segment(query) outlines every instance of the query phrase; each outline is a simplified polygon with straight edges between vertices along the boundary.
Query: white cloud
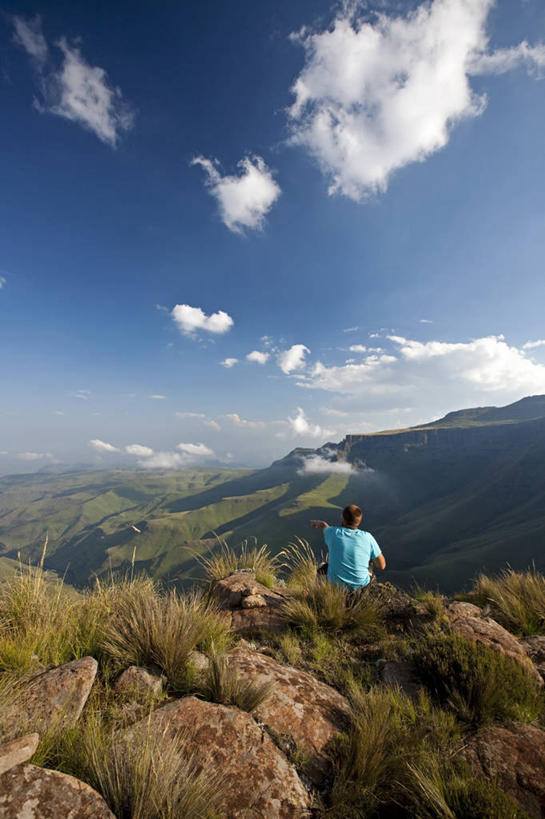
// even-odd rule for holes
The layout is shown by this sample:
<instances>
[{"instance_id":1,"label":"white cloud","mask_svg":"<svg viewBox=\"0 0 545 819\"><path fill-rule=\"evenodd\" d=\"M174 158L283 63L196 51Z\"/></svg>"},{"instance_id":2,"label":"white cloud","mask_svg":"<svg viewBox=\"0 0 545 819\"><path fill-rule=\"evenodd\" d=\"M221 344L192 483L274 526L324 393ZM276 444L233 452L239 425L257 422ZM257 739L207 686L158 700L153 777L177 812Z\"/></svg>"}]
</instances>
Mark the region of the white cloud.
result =
<instances>
[{"instance_id":1,"label":"white cloud","mask_svg":"<svg viewBox=\"0 0 545 819\"><path fill-rule=\"evenodd\" d=\"M237 364L239 360L236 358L225 358L222 362L220 362L221 366L222 366L226 368L231 368Z\"/></svg>"},{"instance_id":2,"label":"white cloud","mask_svg":"<svg viewBox=\"0 0 545 819\"><path fill-rule=\"evenodd\" d=\"M246 358L248 361L257 363L263 366L267 362L270 356L270 353L254 350L247 354Z\"/></svg>"},{"instance_id":3,"label":"white cloud","mask_svg":"<svg viewBox=\"0 0 545 819\"><path fill-rule=\"evenodd\" d=\"M202 457L215 457L215 452L202 443L195 444L191 443L179 443L176 448L186 455Z\"/></svg>"},{"instance_id":4,"label":"white cloud","mask_svg":"<svg viewBox=\"0 0 545 819\"><path fill-rule=\"evenodd\" d=\"M207 174L206 184L218 204L221 220L232 232L242 233L244 229L262 229L264 222L264 218L280 195L281 189L273 178L272 173L260 156L244 157L238 164L240 172L238 176L222 176L218 169L218 163L200 156L192 160L192 165L200 165Z\"/></svg>"},{"instance_id":5,"label":"white cloud","mask_svg":"<svg viewBox=\"0 0 545 819\"><path fill-rule=\"evenodd\" d=\"M529 341L527 342L523 345L523 349L533 349L545 346L545 339L537 339L539 340Z\"/></svg>"},{"instance_id":6,"label":"white cloud","mask_svg":"<svg viewBox=\"0 0 545 819\"><path fill-rule=\"evenodd\" d=\"M132 444L125 447L125 451L130 455L139 457L144 458L153 456L154 452L152 448L139 444Z\"/></svg>"},{"instance_id":7,"label":"white cloud","mask_svg":"<svg viewBox=\"0 0 545 819\"><path fill-rule=\"evenodd\" d=\"M490 336L462 342L435 341L423 342L390 335L392 353L367 355L361 363L329 367L318 361L307 375L300 375L298 382L299 386L343 394L348 409L356 402L359 413L410 407L413 415L422 420L455 408L480 405L491 402L508 403L525 395L545 393L545 366L532 360L523 349L508 344L502 336Z\"/></svg>"},{"instance_id":8,"label":"white cloud","mask_svg":"<svg viewBox=\"0 0 545 819\"><path fill-rule=\"evenodd\" d=\"M80 400L89 400L91 395L91 391L87 389L80 389L70 394L70 397L76 398Z\"/></svg>"},{"instance_id":9,"label":"white cloud","mask_svg":"<svg viewBox=\"0 0 545 819\"><path fill-rule=\"evenodd\" d=\"M204 421L206 425L217 431L221 431L221 425L216 421L212 419Z\"/></svg>"},{"instance_id":10,"label":"white cloud","mask_svg":"<svg viewBox=\"0 0 545 819\"><path fill-rule=\"evenodd\" d=\"M100 452L106 452L110 453L119 452L119 448L118 448L111 444L103 441L99 439L93 439L89 441L89 445L96 450Z\"/></svg>"},{"instance_id":11,"label":"white cloud","mask_svg":"<svg viewBox=\"0 0 545 819\"><path fill-rule=\"evenodd\" d=\"M278 357L278 362L279 366L284 373L288 374L294 371L302 369L305 365L305 358L307 354L311 354L309 348L302 344L297 344L292 346L287 350L280 353Z\"/></svg>"},{"instance_id":12,"label":"white cloud","mask_svg":"<svg viewBox=\"0 0 545 819\"><path fill-rule=\"evenodd\" d=\"M106 72L103 68L91 65L84 59L79 48L70 45L63 36L55 43L62 54L62 63L57 69L48 60L49 53L46 41L42 33L40 17L36 17L32 20L14 17L15 41L26 50L33 60L37 74L41 100L35 100L35 106L39 111L53 114L75 122L94 133L101 141L113 147L117 145L122 132L131 129L134 119L134 112L124 99L119 88L110 83Z\"/></svg>"},{"instance_id":13,"label":"white cloud","mask_svg":"<svg viewBox=\"0 0 545 819\"><path fill-rule=\"evenodd\" d=\"M293 143L308 149L330 181L329 194L341 193L355 200L386 189L391 173L410 163L423 160L446 145L453 126L462 119L477 116L484 110L486 99L471 88L470 74L506 71L522 63L536 67L544 66L544 46L531 47L526 43L489 54L486 21L494 0L435 0L423 3L404 17L377 13L372 23L359 16L362 3L345 3L330 27L317 33L304 28L295 38L305 48L306 62L292 88L295 99L289 111Z\"/></svg>"},{"instance_id":14,"label":"white cloud","mask_svg":"<svg viewBox=\"0 0 545 819\"><path fill-rule=\"evenodd\" d=\"M170 314L181 333L189 336L193 336L199 331L203 331L215 334L222 334L230 330L234 323L233 319L225 312L220 310L210 315L206 315L202 309L198 307L192 307L186 304L177 304L172 310Z\"/></svg>"},{"instance_id":15,"label":"white cloud","mask_svg":"<svg viewBox=\"0 0 545 819\"><path fill-rule=\"evenodd\" d=\"M149 399L156 400L166 400L168 397L164 395L160 394L152 394L148 396Z\"/></svg>"},{"instance_id":16,"label":"white cloud","mask_svg":"<svg viewBox=\"0 0 545 819\"><path fill-rule=\"evenodd\" d=\"M348 475L357 472L353 465L345 461L332 461L318 455L312 455L302 459L302 465L298 471L299 475L310 474L318 474L329 473L344 474Z\"/></svg>"},{"instance_id":17,"label":"white cloud","mask_svg":"<svg viewBox=\"0 0 545 819\"><path fill-rule=\"evenodd\" d=\"M236 413L230 413L223 416L226 420L233 424L236 427L241 427L249 429L262 429L265 427L265 423L262 421L255 421L242 418Z\"/></svg>"},{"instance_id":18,"label":"white cloud","mask_svg":"<svg viewBox=\"0 0 545 819\"><path fill-rule=\"evenodd\" d=\"M367 347L363 345L357 344L359 345L352 345L349 347L349 351L359 353L363 353L367 352Z\"/></svg>"},{"instance_id":19,"label":"white cloud","mask_svg":"<svg viewBox=\"0 0 545 819\"><path fill-rule=\"evenodd\" d=\"M321 438L333 434L333 430L329 430L318 425L310 422L306 416L304 410L298 406L295 418L288 417L288 422L290 425L292 432L299 436L307 436L317 438Z\"/></svg>"},{"instance_id":20,"label":"white cloud","mask_svg":"<svg viewBox=\"0 0 545 819\"><path fill-rule=\"evenodd\" d=\"M350 333L358 331L360 329L359 326L354 326L352 327L344 328L342 332L345 333Z\"/></svg>"},{"instance_id":21,"label":"white cloud","mask_svg":"<svg viewBox=\"0 0 545 819\"><path fill-rule=\"evenodd\" d=\"M52 453L46 452L47 453L40 452L26 451L18 454L17 457L25 461L29 461L30 462L45 459L49 460L53 459Z\"/></svg>"},{"instance_id":22,"label":"white cloud","mask_svg":"<svg viewBox=\"0 0 545 819\"><path fill-rule=\"evenodd\" d=\"M424 324L429 324L433 323L433 321L425 318L421 318L419 321L419 323Z\"/></svg>"},{"instance_id":23,"label":"white cloud","mask_svg":"<svg viewBox=\"0 0 545 819\"><path fill-rule=\"evenodd\" d=\"M5 286L6 282L7 281L5 277L1 276L0 277L0 289L1 289Z\"/></svg>"},{"instance_id":24,"label":"white cloud","mask_svg":"<svg viewBox=\"0 0 545 819\"><path fill-rule=\"evenodd\" d=\"M205 414L196 412L187 411L181 412L183 411L178 411L174 414L180 419L205 419Z\"/></svg>"},{"instance_id":25,"label":"white cloud","mask_svg":"<svg viewBox=\"0 0 545 819\"><path fill-rule=\"evenodd\" d=\"M41 66L46 60L48 55L48 46L42 31L40 15L36 15L34 18L26 20L24 18L13 16L14 36L14 41L19 45Z\"/></svg>"}]
</instances>

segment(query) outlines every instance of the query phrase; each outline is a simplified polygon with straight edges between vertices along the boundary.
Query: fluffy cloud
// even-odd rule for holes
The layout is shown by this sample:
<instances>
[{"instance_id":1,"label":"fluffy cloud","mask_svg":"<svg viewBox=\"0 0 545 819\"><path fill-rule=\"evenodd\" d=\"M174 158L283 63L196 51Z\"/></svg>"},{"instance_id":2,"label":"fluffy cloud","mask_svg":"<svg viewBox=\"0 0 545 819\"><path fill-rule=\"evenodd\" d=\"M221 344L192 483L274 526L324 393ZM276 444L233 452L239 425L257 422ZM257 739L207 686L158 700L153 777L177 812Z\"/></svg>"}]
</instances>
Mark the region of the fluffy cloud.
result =
<instances>
[{"instance_id":1,"label":"fluffy cloud","mask_svg":"<svg viewBox=\"0 0 545 819\"><path fill-rule=\"evenodd\" d=\"M364 353L367 352L367 347L363 345L358 344L356 345L351 345L349 348L350 352L360 353Z\"/></svg>"},{"instance_id":2,"label":"fluffy cloud","mask_svg":"<svg viewBox=\"0 0 545 819\"><path fill-rule=\"evenodd\" d=\"M2 276L0 276L0 289L1 289L5 286L6 282L6 278Z\"/></svg>"},{"instance_id":3,"label":"fluffy cloud","mask_svg":"<svg viewBox=\"0 0 545 819\"><path fill-rule=\"evenodd\" d=\"M89 445L97 451L110 453L119 452L119 448L107 442L105 442L99 439L93 439L89 441Z\"/></svg>"},{"instance_id":4,"label":"fluffy cloud","mask_svg":"<svg viewBox=\"0 0 545 819\"><path fill-rule=\"evenodd\" d=\"M186 411L184 412L178 411L174 414L180 419L199 419L201 420L206 418L205 414L196 412Z\"/></svg>"},{"instance_id":5,"label":"fluffy cloud","mask_svg":"<svg viewBox=\"0 0 545 819\"><path fill-rule=\"evenodd\" d=\"M17 457L25 461L31 462L41 460L53 460L53 456L52 453L46 452L47 453L40 452L26 451L18 454Z\"/></svg>"},{"instance_id":6,"label":"fluffy cloud","mask_svg":"<svg viewBox=\"0 0 545 819\"><path fill-rule=\"evenodd\" d=\"M267 362L270 356L270 353L254 350L247 354L246 359L251 362L254 362L263 365Z\"/></svg>"},{"instance_id":7,"label":"fluffy cloud","mask_svg":"<svg viewBox=\"0 0 545 819\"><path fill-rule=\"evenodd\" d=\"M293 433L298 436L305 436L317 438L321 438L333 434L333 430L326 429L316 424L312 424L305 415L304 410L298 406L295 418L288 417L288 421Z\"/></svg>"},{"instance_id":8,"label":"fluffy cloud","mask_svg":"<svg viewBox=\"0 0 545 819\"><path fill-rule=\"evenodd\" d=\"M303 344L297 344L292 346L287 350L280 353L278 357L278 363L281 370L286 374L302 369L305 365L305 358L307 354L310 354L310 350Z\"/></svg>"},{"instance_id":9,"label":"fluffy cloud","mask_svg":"<svg viewBox=\"0 0 545 819\"><path fill-rule=\"evenodd\" d=\"M193 336L199 331L203 331L214 334L222 334L227 332L234 324L233 319L225 312L220 310L210 315L206 315L202 309L198 307L192 307L186 304L177 304L172 310L170 314L181 333L189 336Z\"/></svg>"},{"instance_id":10,"label":"fluffy cloud","mask_svg":"<svg viewBox=\"0 0 545 819\"><path fill-rule=\"evenodd\" d=\"M226 368L231 368L237 364L239 360L236 358L231 358L225 358L221 363L220 361L221 366L222 366Z\"/></svg>"},{"instance_id":11,"label":"fluffy cloud","mask_svg":"<svg viewBox=\"0 0 545 819\"><path fill-rule=\"evenodd\" d=\"M293 144L301 145L313 155L330 181L329 194L341 193L355 200L386 189L391 173L411 162L422 161L447 144L451 128L462 119L480 115L487 101L473 91L470 84L470 74L505 72L520 64L537 67L545 65L545 46L532 47L525 44L487 54L486 21L494 0L432 0L409 12L405 18L377 14L371 23L359 16L361 3L345 3L330 27L318 33L303 29L295 38L304 48L307 62L292 87L295 99L289 111Z\"/></svg>"},{"instance_id":12,"label":"fluffy cloud","mask_svg":"<svg viewBox=\"0 0 545 819\"><path fill-rule=\"evenodd\" d=\"M190 456L205 457L214 457L215 455L214 451L202 443L195 444L191 443L181 443L177 445L177 449L183 453Z\"/></svg>"},{"instance_id":13,"label":"fluffy cloud","mask_svg":"<svg viewBox=\"0 0 545 819\"><path fill-rule=\"evenodd\" d=\"M181 443L177 445L177 451L163 451L155 452L151 451L152 455L142 457L138 464L140 466L147 469L174 469L183 468L195 465L199 463L204 459L214 457L215 453L208 447L201 443L197 444L189 443Z\"/></svg>"},{"instance_id":14,"label":"fluffy cloud","mask_svg":"<svg viewBox=\"0 0 545 819\"><path fill-rule=\"evenodd\" d=\"M523 345L523 349L533 349L545 346L545 339L537 339L539 340L529 341L527 342Z\"/></svg>"},{"instance_id":15,"label":"fluffy cloud","mask_svg":"<svg viewBox=\"0 0 545 819\"><path fill-rule=\"evenodd\" d=\"M229 176L222 176L218 169L218 163L200 156L193 159L191 164L201 166L207 174L206 184L218 204L221 220L232 232L241 233L246 229L262 229L264 222L264 218L280 195L281 190L262 158L258 156L244 158L238 163L239 175Z\"/></svg>"},{"instance_id":16,"label":"fluffy cloud","mask_svg":"<svg viewBox=\"0 0 545 819\"><path fill-rule=\"evenodd\" d=\"M16 16L13 20L15 40L32 58L37 73L40 99L35 101L35 107L40 111L54 114L77 123L94 133L101 141L113 147L117 145L122 132L131 129L134 119L134 112L124 99L119 88L110 84L105 69L88 64L78 48L69 44L63 36L55 43L62 54L62 63L58 68L50 64L48 47L41 30L41 22L39 16L29 21Z\"/></svg>"},{"instance_id":17,"label":"fluffy cloud","mask_svg":"<svg viewBox=\"0 0 545 819\"><path fill-rule=\"evenodd\" d=\"M353 474L356 470L353 465L345 461L332 461L318 455L312 455L302 459L302 464L297 473L301 475L308 474L323 474L327 473L346 474L346 475Z\"/></svg>"},{"instance_id":18,"label":"fluffy cloud","mask_svg":"<svg viewBox=\"0 0 545 819\"><path fill-rule=\"evenodd\" d=\"M223 416L226 420L233 424L236 427L240 427L248 429L261 429L265 427L265 423L261 421L254 421L242 418L236 413L231 413Z\"/></svg>"},{"instance_id":19,"label":"fluffy cloud","mask_svg":"<svg viewBox=\"0 0 545 819\"><path fill-rule=\"evenodd\" d=\"M153 456L154 452L152 448L139 444L132 444L125 447L125 451L127 454L143 458L149 457Z\"/></svg>"},{"instance_id":20,"label":"fluffy cloud","mask_svg":"<svg viewBox=\"0 0 545 819\"><path fill-rule=\"evenodd\" d=\"M70 394L71 397L87 401L91 396L91 391L87 389L80 389Z\"/></svg>"},{"instance_id":21,"label":"fluffy cloud","mask_svg":"<svg viewBox=\"0 0 545 819\"><path fill-rule=\"evenodd\" d=\"M149 399L154 400L166 400L167 398L167 396L160 394L152 394L148 396Z\"/></svg>"},{"instance_id":22,"label":"fluffy cloud","mask_svg":"<svg viewBox=\"0 0 545 819\"><path fill-rule=\"evenodd\" d=\"M399 422L429 420L451 409L493 402L500 404L516 400L524 395L545 393L545 366L532 360L524 349L509 345L502 336L490 336L462 342L429 341L422 342L392 335L388 339L392 349L389 353L367 355L360 363L338 366L327 366L318 361L307 375L300 375L298 386L343 394L346 409L356 406L359 412L366 414L366 421L373 418L375 428L385 424L380 415L390 411L400 412ZM409 410L409 417L402 414Z\"/></svg>"}]
</instances>

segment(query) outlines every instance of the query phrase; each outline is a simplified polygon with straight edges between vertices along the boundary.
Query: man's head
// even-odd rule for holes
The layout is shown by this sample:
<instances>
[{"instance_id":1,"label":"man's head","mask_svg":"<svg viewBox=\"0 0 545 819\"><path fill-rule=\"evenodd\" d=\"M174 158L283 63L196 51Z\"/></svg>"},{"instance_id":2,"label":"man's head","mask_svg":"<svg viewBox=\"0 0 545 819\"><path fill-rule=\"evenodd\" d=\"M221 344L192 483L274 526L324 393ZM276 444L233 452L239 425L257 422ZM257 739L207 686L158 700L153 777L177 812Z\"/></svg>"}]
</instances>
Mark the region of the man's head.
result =
<instances>
[{"instance_id":1,"label":"man's head","mask_svg":"<svg viewBox=\"0 0 545 819\"><path fill-rule=\"evenodd\" d=\"M345 507L342 514L342 525L348 528L356 529L360 525L362 517L361 509L357 506L352 504Z\"/></svg>"}]
</instances>

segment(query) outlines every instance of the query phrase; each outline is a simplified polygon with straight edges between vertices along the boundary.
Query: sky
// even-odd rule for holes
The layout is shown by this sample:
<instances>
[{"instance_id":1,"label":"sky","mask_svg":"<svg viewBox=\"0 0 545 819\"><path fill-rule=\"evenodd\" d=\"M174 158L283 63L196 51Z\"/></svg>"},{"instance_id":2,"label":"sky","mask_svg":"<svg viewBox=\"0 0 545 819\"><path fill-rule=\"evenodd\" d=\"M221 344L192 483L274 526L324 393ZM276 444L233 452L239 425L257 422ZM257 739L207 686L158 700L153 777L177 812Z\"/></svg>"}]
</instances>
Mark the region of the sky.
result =
<instances>
[{"instance_id":1,"label":"sky","mask_svg":"<svg viewBox=\"0 0 545 819\"><path fill-rule=\"evenodd\" d=\"M527 395L545 393L545 6L541 0L449 0L331 4L322 0L161 2L18 2L3 3L0 12L0 95L4 123L0 131L0 475L82 463L98 467L178 468L222 464L263 466L298 446L315 447L348 434L410 426L467 406L504 405Z\"/></svg>"}]
</instances>

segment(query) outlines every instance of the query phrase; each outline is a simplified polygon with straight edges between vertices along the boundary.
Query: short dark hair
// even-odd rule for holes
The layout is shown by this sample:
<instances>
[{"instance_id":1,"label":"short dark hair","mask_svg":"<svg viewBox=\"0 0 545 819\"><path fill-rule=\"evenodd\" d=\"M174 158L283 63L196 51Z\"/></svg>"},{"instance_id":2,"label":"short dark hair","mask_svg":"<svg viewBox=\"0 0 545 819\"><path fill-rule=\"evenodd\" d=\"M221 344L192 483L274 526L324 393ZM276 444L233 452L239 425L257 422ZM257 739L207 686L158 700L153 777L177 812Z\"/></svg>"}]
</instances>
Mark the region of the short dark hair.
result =
<instances>
[{"instance_id":1,"label":"short dark hair","mask_svg":"<svg viewBox=\"0 0 545 819\"><path fill-rule=\"evenodd\" d=\"M345 507L342 514L343 520L348 528L357 528L361 522L362 516L362 510L357 506L352 504Z\"/></svg>"}]
</instances>

